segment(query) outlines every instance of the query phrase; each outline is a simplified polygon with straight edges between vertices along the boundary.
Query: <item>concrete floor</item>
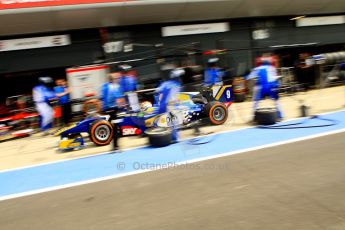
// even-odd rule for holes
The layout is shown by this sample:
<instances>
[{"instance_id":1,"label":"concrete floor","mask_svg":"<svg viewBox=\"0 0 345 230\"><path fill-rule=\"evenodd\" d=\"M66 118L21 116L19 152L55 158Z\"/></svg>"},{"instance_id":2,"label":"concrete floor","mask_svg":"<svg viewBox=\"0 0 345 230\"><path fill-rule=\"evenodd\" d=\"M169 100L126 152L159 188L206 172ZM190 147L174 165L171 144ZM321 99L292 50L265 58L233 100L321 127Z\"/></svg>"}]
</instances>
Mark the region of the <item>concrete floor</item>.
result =
<instances>
[{"instance_id":1,"label":"concrete floor","mask_svg":"<svg viewBox=\"0 0 345 230\"><path fill-rule=\"evenodd\" d=\"M59 152L56 147L59 137L42 137L38 134L32 137L0 143L0 170L10 169L20 167L68 159L72 159L80 157L93 155L106 152L111 150L111 146L97 147L91 143L87 143L87 147L81 150L63 153ZM286 119L294 118L300 115L298 108L300 104L299 100L305 100L306 104L311 106L310 113L314 114L327 112L344 109L345 99L345 90L343 85L337 87L327 88L320 90L315 90L304 93L299 93L293 96L282 96L281 101L284 113ZM248 122L251 118L252 112L252 102L244 102L242 103L236 103L231 106L232 114L232 119L228 121L225 125L219 126L206 127L201 131L208 132L219 132L247 127L249 127ZM146 145L148 139L136 137L127 137L121 139L120 144L121 148L131 148ZM181 132L181 137L186 138L191 136L193 130L186 130ZM262 102L262 106L269 106L273 105L272 101L267 100Z\"/></svg>"},{"instance_id":2,"label":"concrete floor","mask_svg":"<svg viewBox=\"0 0 345 230\"><path fill-rule=\"evenodd\" d=\"M345 133L342 133L294 143L197 163L182 167L162 170L45 193L0 202L0 230L27 229L84 229L191 229L195 229L278 230L345 230L345 182L345 153Z\"/></svg>"}]
</instances>

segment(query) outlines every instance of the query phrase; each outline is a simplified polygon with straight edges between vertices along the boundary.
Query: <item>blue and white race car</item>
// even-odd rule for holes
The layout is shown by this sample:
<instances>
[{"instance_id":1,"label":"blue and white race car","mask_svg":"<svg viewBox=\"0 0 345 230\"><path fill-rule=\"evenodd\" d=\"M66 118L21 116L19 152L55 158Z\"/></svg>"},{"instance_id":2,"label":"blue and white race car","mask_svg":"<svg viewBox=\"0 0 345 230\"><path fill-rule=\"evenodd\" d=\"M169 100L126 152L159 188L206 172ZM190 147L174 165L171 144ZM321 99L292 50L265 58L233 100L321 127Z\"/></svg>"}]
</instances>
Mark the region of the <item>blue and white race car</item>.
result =
<instances>
[{"instance_id":1,"label":"blue and white race car","mask_svg":"<svg viewBox=\"0 0 345 230\"><path fill-rule=\"evenodd\" d=\"M206 120L213 125L222 125L228 120L228 108L232 103L232 93L231 85L220 86L217 92L213 94L212 90L204 90L201 92L181 92L178 97L178 103L169 105L173 107L173 112L168 113L158 114L155 106L149 106L144 108L138 112L127 112L119 113L116 121L112 121L109 115L100 116L100 115L87 118L68 127L63 128L54 133L55 136L60 136L59 149L66 150L82 147L85 144L81 133L88 133L92 142L99 146L109 145L113 137L113 128L112 123L116 122L121 132L121 136L139 135L145 132L146 129L152 127L162 127L166 128L174 125L180 128L189 127L192 123L201 119Z\"/></svg>"}]
</instances>

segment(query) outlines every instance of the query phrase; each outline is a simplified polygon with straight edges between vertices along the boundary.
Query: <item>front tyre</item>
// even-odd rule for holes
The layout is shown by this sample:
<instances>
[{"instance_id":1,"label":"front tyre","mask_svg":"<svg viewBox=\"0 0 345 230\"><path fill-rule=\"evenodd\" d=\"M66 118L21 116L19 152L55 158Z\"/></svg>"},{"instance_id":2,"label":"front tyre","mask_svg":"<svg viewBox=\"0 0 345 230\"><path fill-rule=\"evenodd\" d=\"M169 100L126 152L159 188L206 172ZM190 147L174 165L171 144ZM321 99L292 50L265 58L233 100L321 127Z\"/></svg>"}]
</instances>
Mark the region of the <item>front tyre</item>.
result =
<instances>
[{"instance_id":1,"label":"front tyre","mask_svg":"<svg viewBox=\"0 0 345 230\"><path fill-rule=\"evenodd\" d=\"M151 128L147 130L146 130L145 134L146 133L149 139L150 146L157 147L162 147L170 145L172 141L172 132L170 128L156 127L155 128Z\"/></svg>"},{"instance_id":2,"label":"front tyre","mask_svg":"<svg viewBox=\"0 0 345 230\"><path fill-rule=\"evenodd\" d=\"M92 142L99 146L104 146L110 144L111 141L113 137L113 133L114 131L112 126L110 122L103 120L98 120L100 121L96 121L91 125L90 132L90 138Z\"/></svg>"},{"instance_id":3,"label":"front tyre","mask_svg":"<svg viewBox=\"0 0 345 230\"><path fill-rule=\"evenodd\" d=\"M257 123L259 125L272 125L276 123L277 121L278 113L276 109L274 108L260 108L255 111L255 119L254 119Z\"/></svg>"}]
</instances>

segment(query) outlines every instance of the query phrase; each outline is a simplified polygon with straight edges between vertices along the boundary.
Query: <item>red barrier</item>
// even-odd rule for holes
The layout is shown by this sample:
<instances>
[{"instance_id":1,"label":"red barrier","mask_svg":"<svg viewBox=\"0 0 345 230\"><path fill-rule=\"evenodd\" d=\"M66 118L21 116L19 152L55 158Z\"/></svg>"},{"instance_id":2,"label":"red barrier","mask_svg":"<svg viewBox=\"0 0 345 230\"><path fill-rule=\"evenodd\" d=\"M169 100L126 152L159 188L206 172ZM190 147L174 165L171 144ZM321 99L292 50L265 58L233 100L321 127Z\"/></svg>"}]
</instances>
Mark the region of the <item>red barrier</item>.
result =
<instances>
[{"instance_id":1,"label":"red barrier","mask_svg":"<svg viewBox=\"0 0 345 230\"><path fill-rule=\"evenodd\" d=\"M31 8L40 7L60 6L67 5L75 5L86 4L107 3L112 2L114 3L119 2L123 2L136 1L134 0L0 0L0 10L11 9Z\"/></svg>"}]
</instances>

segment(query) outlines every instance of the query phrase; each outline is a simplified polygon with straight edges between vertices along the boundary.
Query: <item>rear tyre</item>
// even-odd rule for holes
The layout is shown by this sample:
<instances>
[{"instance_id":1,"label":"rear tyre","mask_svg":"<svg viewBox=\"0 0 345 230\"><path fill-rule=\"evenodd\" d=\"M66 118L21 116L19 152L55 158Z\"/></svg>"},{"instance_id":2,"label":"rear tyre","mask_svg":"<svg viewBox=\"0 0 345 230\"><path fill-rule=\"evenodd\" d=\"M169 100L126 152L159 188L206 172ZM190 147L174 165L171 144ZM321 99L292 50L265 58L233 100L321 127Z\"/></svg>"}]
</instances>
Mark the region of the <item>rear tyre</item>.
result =
<instances>
[{"instance_id":1,"label":"rear tyre","mask_svg":"<svg viewBox=\"0 0 345 230\"><path fill-rule=\"evenodd\" d=\"M145 131L145 133L148 136L150 145L154 147L162 147L170 145L172 142L172 133L171 129L167 128L159 127L154 127L156 128L151 128Z\"/></svg>"},{"instance_id":2,"label":"rear tyre","mask_svg":"<svg viewBox=\"0 0 345 230\"><path fill-rule=\"evenodd\" d=\"M262 109L257 109L255 112L255 122L259 125L272 125L276 123L277 121L278 113L276 109L274 108L260 108Z\"/></svg>"},{"instance_id":3,"label":"rear tyre","mask_svg":"<svg viewBox=\"0 0 345 230\"><path fill-rule=\"evenodd\" d=\"M222 103L215 101L211 101L205 106L204 111L208 117L212 125L220 125L224 124L227 120L228 116L228 111L226 106Z\"/></svg>"},{"instance_id":4,"label":"rear tyre","mask_svg":"<svg viewBox=\"0 0 345 230\"><path fill-rule=\"evenodd\" d=\"M90 99L86 101L85 100L83 107L83 111L86 116L91 115L96 113L96 114L101 112L101 101L97 99Z\"/></svg>"},{"instance_id":5,"label":"rear tyre","mask_svg":"<svg viewBox=\"0 0 345 230\"><path fill-rule=\"evenodd\" d=\"M113 133L114 131L112 126L110 122L103 120L98 120L100 121L95 121L91 126L90 133L90 137L91 141L95 143L96 145L101 146L108 145L111 141L113 137Z\"/></svg>"}]
</instances>

